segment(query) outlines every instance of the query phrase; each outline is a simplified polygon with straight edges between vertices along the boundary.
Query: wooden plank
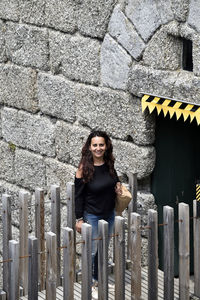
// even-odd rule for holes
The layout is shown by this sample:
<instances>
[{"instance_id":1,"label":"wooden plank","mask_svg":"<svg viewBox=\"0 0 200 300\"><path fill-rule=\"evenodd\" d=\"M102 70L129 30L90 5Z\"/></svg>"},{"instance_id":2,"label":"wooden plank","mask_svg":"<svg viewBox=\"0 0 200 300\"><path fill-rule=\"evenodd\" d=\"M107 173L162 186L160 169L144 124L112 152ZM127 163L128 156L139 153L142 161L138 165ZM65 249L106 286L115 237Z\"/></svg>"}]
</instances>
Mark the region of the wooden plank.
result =
<instances>
[{"instance_id":1,"label":"wooden plank","mask_svg":"<svg viewBox=\"0 0 200 300\"><path fill-rule=\"evenodd\" d=\"M28 251L28 202L30 195L29 193L24 191L20 191L19 194L19 204L20 208L19 217L20 245L20 256L22 257L27 255ZM19 276L20 284L23 289L23 295L27 295L28 293L28 260L29 259L25 258L24 259L20 259L19 266Z\"/></svg>"},{"instance_id":2,"label":"wooden plank","mask_svg":"<svg viewBox=\"0 0 200 300\"><path fill-rule=\"evenodd\" d=\"M157 215L157 211L153 210L154 209L149 209L148 212L148 224L149 228L148 233L148 267L149 265L148 274L148 299L150 300L154 299L155 300L158 298L158 226Z\"/></svg>"},{"instance_id":3,"label":"wooden plank","mask_svg":"<svg viewBox=\"0 0 200 300\"><path fill-rule=\"evenodd\" d=\"M6 194L3 194L2 197L2 219L3 237L2 235L3 243L3 256L2 254L3 260L8 260L9 258L9 240L13 239L12 238L11 225L11 196ZM8 287L9 277L8 279L9 269L9 263L7 262L6 261L3 265L3 290L8 294L9 289Z\"/></svg>"},{"instance_id":4,"label":"wooden plank","mask_svg":"<svg viewBox=\"0 0 200 300\"><path fill-rule=\"evenodd\" d=\"M91 292L92 272L92 249L91 244L92 230L92 226L86 223L83 223L82 228L82 236L84 243L82 243L82 292L81 299L84 300L91 300Z\"/></svg>"},{"instance_id":5,"label":"wooden plank","mask_svg":"<svg viewBox=\"0 0 200 300\"><path fill-rule=\"evenodd\" d=\"M38 251L40 254L38 257L38 266L39 264L38 273L39 289L40 291L45 289L45 274L46 256L44 252L45 252L45 236L44 215L45 212L44 207L44 190L39 188L38 187L35 191L35 234L38 240Z\"/></svg>"},{"instance_id":6,"label":"wooden plank","mask_svg":"<svg viewBox=\"0 0 200 300\"><path fill-rule=\"evenodd\" d=\"M9 257L11 260L9 263L9 285L8 283L9 289L9 300L18 300L19 298L19 242L18 242L14 240L10 240L9 243Z\"/></svg>"},{"instance_id":7,"label":"wooden plank","mask_svg":"<svg viewBox=\"0 0 200 300\"><path fill-rule=\"evenodd\" d=\"M30 236L28 239L28 252L30 256L29 258L28 269L28 299L31 300L37 300L38 298L38 240L34 236Z\"/></svg>"},{"instance_id":8,"label":"wooden plank","mask_svg":"<svg viewBox=\"0 0 200 300\"><path fill-rule=\"evenodd\" d=\"M141 219L140 215L136 213L132 213L131 216L130 228L131 228L130 242L131 250L131 259L132 263L131 270L131 289L132 299L135 300L139 300L141 296L141 228L140 230L141 223Z\"/></svg>"},{"instance_id":9,"label":"wooden plank","mask_svg":"<svg viewBox=\"0 0 200 300\"><path fill-rule=\"evenodd\" d=\"M52 185L51 188L51 231L55 233L56 234L57 248L60 248L60 240L61 222L60 203L60 187L56 185ZM60 262L60 251L57 251L56 255L57 259L57 286L59 286L61 282L60 277L61 279L60 273L61 275Z\"/></svg>"},{"instance_id":10,"label":"wooden plank","mask_svg":"<svg viewBox=\"0 0 200 300\"><path fill-rule=\"evenodd\" d=\"M100 220L98 224L98 235L100 239L98 242L98 300L107 300L108 298L108 224L109 223L104 220Z\"/></svg>"},{"instance_id":11,"label":"wooden plank","mask_svg":"<svg viewBox=\"0 0 200 300\"><path fill-rule=\"evenodd\" d=\"M200 297L200 218L197 218L197 210L196 205L197 207L197 202L195 199L193 202L193 214L194 218L193 223L193 229L194 253L194 294L199 297Z\"/></svg>"},{"instance_id":12,"label":"wooden plank","mask_svg":"<svg viewBox=\"0 0 200 300\"><path fill-rule=\"evenodd\" d=\"M48 232L46 235L47 258L46 269L46 299L49 300L55 300L56 298L57 275L57 243L56 234L55 234L52 232Z\"/></svg>"},{"instance_id":13,"label":"wooden plank","mask_svg":"<svg viewBox=\"0 0 200 300\"><path fill-rule=\"evenodd\" d=\"M125 298L125 222L124 218L123 218L119 216L115 217L115 268L115 300L124 300Z\"/></svg>"},{"instance_id":14,"label":"wooden plank","mask_svg":"<svg viewBox=\"0 0 200 300\"><path fill-rule=\"evenodd\" d=\"M167 225L164 225L163 235L164 239L164 298L165 300L169 300L173 299L174 295L174 212L173 208L168 206L164 206L163 209L163 223Z\"/></svg>"},{"instance_id":15,"label":"wooden plank","mask_svg":"<svg viewBox=\"0 0 200 300\"><path fill-rule=\"evenodd\" d=\"M75 278L74 267L74 240L74 232L72 228L66 227L67 228L63 228L63 244L67 247L63 249L63 272L64 280L63 284L64 288L64 299L67 300L73 300L74 298L74 282Z\"/></svg>"},{"instance_id":16,"label":"wooden plank","mask_svg":"<svg viewBox=\"0 0 200 300\"><path fill-rule=\"evenodd\" d=\"M179 292L180 300L189 300L189 283L190 265L189 267L190 262L190 258L189 239L189 205L184 203L179 203Z\"/></svg>"}]
</instances>

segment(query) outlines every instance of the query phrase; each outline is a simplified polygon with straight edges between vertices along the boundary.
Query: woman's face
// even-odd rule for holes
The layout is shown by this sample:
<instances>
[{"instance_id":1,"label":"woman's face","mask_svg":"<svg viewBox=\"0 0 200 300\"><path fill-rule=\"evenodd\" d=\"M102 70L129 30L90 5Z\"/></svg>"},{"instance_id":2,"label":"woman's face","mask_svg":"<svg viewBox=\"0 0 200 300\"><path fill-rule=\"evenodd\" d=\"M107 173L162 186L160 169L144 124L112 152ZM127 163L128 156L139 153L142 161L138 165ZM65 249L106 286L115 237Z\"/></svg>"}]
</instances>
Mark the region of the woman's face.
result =
<instances>
[{"instance_id":1,"label":"woman's face","mask_svg":"<svg viewBox=\"0 0 200 300\"><path fill-rule=\"evenodd\" d=\"M91 143L89 149L92 153L93 157L93 159L99 159L104 157L104 154L106 150L106 146L105 139L102 137L100 137L96 136L98 137L94 137L91 139Z\"/></svg>"}]
</instances>

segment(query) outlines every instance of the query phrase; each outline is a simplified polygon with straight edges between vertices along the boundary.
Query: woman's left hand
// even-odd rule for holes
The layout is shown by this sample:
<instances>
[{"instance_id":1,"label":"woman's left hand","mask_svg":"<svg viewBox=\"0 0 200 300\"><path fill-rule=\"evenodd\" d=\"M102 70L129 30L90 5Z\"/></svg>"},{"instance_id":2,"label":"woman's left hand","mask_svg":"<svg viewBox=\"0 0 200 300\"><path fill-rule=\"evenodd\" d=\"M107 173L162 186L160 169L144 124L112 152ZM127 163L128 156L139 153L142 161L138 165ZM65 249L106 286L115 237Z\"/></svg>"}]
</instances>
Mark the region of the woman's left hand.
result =
<instances>
[{"instance_id":1,"label":"woman's left hand","mask_svg":"<svg viewBox=\"0 0 200 300\"><path fill-rule=\"evenodd\" d=\"M121 182L117 182L116 186L115 187L115 192L119 195L123 194L122 193L122 187Z\"/></svg>"}]
</instances>

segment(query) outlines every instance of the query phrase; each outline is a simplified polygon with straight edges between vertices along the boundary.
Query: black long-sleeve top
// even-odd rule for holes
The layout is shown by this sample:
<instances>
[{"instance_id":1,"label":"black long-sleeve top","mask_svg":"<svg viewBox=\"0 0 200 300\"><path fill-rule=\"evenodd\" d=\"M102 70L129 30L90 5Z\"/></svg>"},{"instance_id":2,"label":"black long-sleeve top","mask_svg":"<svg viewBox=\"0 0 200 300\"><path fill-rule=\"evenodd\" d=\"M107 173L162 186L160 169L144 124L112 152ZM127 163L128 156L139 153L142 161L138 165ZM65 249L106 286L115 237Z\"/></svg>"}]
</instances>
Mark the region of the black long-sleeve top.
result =
<instances>
[{"instance_id":1,"label":"black long-sleeve top","mask_svg":"<svg viewBox=\"0 0 200 300\"><path fill-rule=\"evenodd\" d=\"M108 165L104 164L100 166L94 166L94 175L92 180L88 183L84 183L82 178L75 178L75 210L76 218L82 218L84 211L96 215L107 214L113 210L115 206L116 193L115 190L116 183L119 181L117 174L113 177L110 175Z\"/></svg>"}]
</instances>

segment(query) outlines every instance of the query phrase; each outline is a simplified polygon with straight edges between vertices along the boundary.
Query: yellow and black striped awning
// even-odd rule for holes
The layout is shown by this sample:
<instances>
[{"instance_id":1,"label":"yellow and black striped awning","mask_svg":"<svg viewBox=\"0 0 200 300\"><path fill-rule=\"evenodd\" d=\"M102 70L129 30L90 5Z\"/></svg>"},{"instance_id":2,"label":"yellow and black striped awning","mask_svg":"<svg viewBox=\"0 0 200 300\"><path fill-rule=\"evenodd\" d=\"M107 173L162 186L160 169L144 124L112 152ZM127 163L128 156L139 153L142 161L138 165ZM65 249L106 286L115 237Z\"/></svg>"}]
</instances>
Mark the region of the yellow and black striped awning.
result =
<instances>
[{"instance_id":1,"label":"yellow and black striped awning","mask_svg":"<svg viewBox=\"0 0 200 300\"><path fill-rule=\"evenodd\" d=\"M162 110L165 116L169 113L171 119L175 113L177 120L179 119L182 114L183 117L185 122L190 116L190 122L192 122L195 118L199 126L200 122L200 106L193 104L187 103L183 101L168 98L151 95L145 94L142 98L142 109L143 113L144 111L147 107L150 113L152 113L156 107L156 109L158 114L158 116Z\"/></svg>"}]
</instances>

